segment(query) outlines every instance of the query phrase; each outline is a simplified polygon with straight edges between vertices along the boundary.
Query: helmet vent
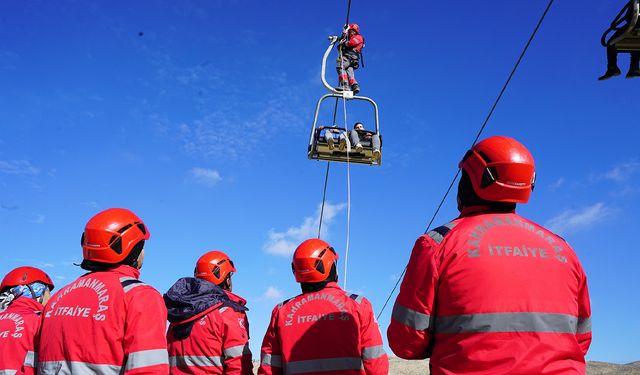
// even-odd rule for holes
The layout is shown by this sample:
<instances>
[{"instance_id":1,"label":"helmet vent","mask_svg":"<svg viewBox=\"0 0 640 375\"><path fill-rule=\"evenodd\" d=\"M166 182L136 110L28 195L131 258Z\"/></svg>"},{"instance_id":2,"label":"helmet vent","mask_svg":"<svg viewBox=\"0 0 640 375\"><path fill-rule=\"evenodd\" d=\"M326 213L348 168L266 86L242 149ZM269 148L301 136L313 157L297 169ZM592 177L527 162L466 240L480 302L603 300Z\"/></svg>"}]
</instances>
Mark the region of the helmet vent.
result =
<instances>
[{"instance_id":1,"label":"helmet vent","mask_svg":"<svg viewBox=\"0 0 640 375\"><path fill-rule=\"evenodd\" d=\"M480 151L476 151L481 158L488 164L491 163L491 160L484 152Z\"/></svg>"},{"instance_id":2,"label":"helmet vent","mask_svg":"<svg viewBox=\"0 0 640 375\"><path fill-rule=\"evenodd\" d=\"M482 178L481 184L481 188L485 188L487 187L493 183L498 179L497 171L495 168L489 167L485 169Z\"/></svg>"},{"instance_id":3,"label":"helmet vent","mask_svg":"<svg viewBox=\"0 0 640 375\"><path fill-rule=\"evenodd\" d=\"M139 222L134 223L145 236L147 233L147 232L146 228L144 224Z\"/></svg>"},{"instance_id":4,"label":"helmet vent","mask_svg":"<svg viewBox=\"0 0 640 375\"><path fill-rule=\"evenodd\" d=\"M315 261L314 268L319 272L322 274L326 273L325 272L325 268L323 262L319 259Z\"/></svg>"},{"instance_id":5,"label":"helmet vent","mask_svg":"<svg viewBox=\"0 0 640 375\"><path fill-rule=\"evenodd\" d=\"M132 224L128 224L126 225L117 231L120 234L124 233L125 231L131 227L132 227Z\"/></svg>"},{"instance_id":6,"label":"helmet vent","mask_svg":"<svg viewBox=\"0 0 640 375\"><path fill-rule=\"evenodd\" d=\"M115 235L111 237L111 238L109 247L115 252L118 254L122 254L122 240L120 236Z\"/></svg>"}]
</instances>

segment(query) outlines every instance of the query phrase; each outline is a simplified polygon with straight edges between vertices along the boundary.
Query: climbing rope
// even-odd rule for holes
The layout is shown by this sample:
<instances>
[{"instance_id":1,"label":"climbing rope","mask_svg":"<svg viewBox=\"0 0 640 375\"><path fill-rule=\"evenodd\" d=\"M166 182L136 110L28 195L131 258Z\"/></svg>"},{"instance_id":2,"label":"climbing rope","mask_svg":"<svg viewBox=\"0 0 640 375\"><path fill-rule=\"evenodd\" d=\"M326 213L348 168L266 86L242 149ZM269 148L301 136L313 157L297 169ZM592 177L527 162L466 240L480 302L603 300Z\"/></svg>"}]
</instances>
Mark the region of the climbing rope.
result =
<instances>
[{"instance_id":1,"label":"climbing rope","mask_svg":"<svg viewBox=\"0 0 640 375\"><path fill-rule=\"evenodd\" d=\"M329 174L330 165L330 161L327 161L327 165L324 184L323 195L320 215L318 227L318 234L317 238L320 239L321 235L321 231L325 204L326 198L326 192ZM336 98L334 109L333 120L332 125L335 126L336 124L336 120L337 110L339 98Z\"/></svg>"},{"instance_id":2,"label":"climbing rope","mask_svg":"<svg viewBox=\"0 0 640 375\"><path fill-rule=\"evenodd\" d=\"M346 237L345 254L344 267L344 271L343 278L344 276L343 289L347 291L347 271L349 250L350 236L350 229L351 195L350 172L350 162L349 155L351 147L348 132L346 132L347 126L347 115L346 100L343 99L344 124L345 132L345 140L347 144L346 154L347 170L347 216Z\"/></svg>"},{"instance_id":3,"label":"climbing rope","mask_svg":"<svg viewBox=\"0 0 640 375\"><path fill-rule=\"evenodd\" d=\"M550 0L542 15L528 40L511 72L508 77L495 101L478 132L470 148L471 148L476 144L484 130L508 86L530 45L533 40L552 5L555 0ZM459 168L437 207L424 233L428 233L432 224L439 212L443 204L451 190L460 173L460 169ZM377 317L379 319L407 270L407 265L405 267L395 284L391 292L385 302Z\"/></svg>"}]
</instances>

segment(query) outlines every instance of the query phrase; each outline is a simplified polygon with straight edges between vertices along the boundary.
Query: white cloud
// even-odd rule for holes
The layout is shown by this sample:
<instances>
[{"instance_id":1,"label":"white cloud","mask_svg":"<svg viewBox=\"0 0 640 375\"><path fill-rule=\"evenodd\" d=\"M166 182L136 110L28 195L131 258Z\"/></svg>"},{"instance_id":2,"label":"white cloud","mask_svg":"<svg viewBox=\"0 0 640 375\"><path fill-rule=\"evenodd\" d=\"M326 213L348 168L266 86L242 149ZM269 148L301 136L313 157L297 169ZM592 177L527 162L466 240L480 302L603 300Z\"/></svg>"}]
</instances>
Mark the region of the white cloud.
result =
<instances>
[{"instance_id":1,"label":"white cloud","mask_svg":"<svg viewBox=\"0 0 640 375\"><path fill-rule=\"evenodd\" d=\"M546 226L551 230L558 233L564 233L586 229L598 222L600 222L613 213L613 209L609 208L604 203L599 202L580 210L567 209L554 217L547 221Z\"/></svg>"},{"instance_id":2,"label":"white cloud","mask_svg":"<svg viewBox=\"0 0 640 375\"><path fill-rule=\"evenodd\" d=\"M217 170L195 167L190 170L190 173L197 182L209 187L213 187L222 180L222 178Z\"/></svg>"},{"instance_id":3,"label":"white cloud","mask_svg":"<svg viewBox=\"0 0 640 375\"><path fill-rule=\"evenodd\" d=\"M262 299L269 300L277 300L282 299L283 295L282 291L273 286L269 286L266 290L262 296Z\"/></svg>"},{"instance_id":4,"label":"white cloud","mask_svg":"<svg viewBox=\"0 0 640 375\"><path fill-rule=\"evenodd\" d=\"M7 174L22 175L36 175L40 172L38 168L34 167L29 161L23 160L0 160L0 172Z\"/></svg>"},{"instance_id":5,"label":"white cloud","mask_svg":"<svg viewBox=\"0 0 640 375\"><path fill-rule=\"evenodd\" d=\"M34 218L31 222L35 224L43 224L45 222L46 216L42 214L38 214L35 219Z\"/></svg>"},{"instance_id":6,"label":"white cloud","mask_svg":"<svg viewBox=\"0 0 640 375\"><path fill-rule=\"evenodd\" d=\"M305 217L301 225L289 227L286 231L279 232L271 229L268 234L268 239L263 247L266 252L277 255L288 256L292 254L297 246L304 240L316 237L320 218L321 204L319 204L314 217ZM326 238L329 228L335 218L340 211L346 207L346 203L334 204L327 202L324 208L321 237Z\"/></svg>"},{"instance_id":7,"label":"white cloud","mask_svg":"<svg viewBox=\"0 0 640 375\"><path fill-rule=\"evenodd\" d=\"M562 186L564 184L565 180L562 176L548 186L552 190L556 190Z\"/></svg>"},{"instance_id":8,"label":"white cloud","mask_svg":"<svg viewBox=\"0 0 640 375\"><path fill-rule=\"evenodd\" d=\"M611 180L617 182L625 182L629 180L636 172L640 171L640 162L634 160L627 162L623 163L614 167L610 170L605 173L601 178Z\"/></svg>"}]
</instances>

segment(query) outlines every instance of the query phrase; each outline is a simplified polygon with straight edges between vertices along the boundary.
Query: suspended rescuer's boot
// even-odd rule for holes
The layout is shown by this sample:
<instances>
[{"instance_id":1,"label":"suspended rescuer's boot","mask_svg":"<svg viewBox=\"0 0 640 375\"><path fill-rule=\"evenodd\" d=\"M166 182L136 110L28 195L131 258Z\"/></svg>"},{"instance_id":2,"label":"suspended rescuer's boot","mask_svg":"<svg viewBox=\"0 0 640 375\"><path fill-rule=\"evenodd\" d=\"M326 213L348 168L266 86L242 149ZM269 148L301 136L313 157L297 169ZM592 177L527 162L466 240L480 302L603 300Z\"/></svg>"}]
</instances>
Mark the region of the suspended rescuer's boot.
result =
<instances>
[{"instance_id":1,"label":"suspended rescuer's boot","mask_svg":"<svg viewBox=\"0 0 640 375\"><path fill-rule=\"evenodd\" d=\"M599 77L598 80L600 81L607 80L613 77L620 75L621 73L620 69L616 66L617 67L609 67L603 76Z\"/></svg>"}]
</instances>

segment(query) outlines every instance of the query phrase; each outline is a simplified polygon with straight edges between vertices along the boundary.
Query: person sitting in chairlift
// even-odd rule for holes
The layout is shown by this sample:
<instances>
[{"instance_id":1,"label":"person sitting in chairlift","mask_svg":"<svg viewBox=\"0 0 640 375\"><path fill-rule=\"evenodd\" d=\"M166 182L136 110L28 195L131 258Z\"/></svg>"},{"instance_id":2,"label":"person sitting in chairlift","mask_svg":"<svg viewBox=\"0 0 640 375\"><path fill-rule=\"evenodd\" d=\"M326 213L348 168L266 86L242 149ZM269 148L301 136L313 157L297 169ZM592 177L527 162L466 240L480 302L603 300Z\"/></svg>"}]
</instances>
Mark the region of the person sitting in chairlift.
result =
<instances>
[{"instance_id":1,"label":"person sitting in chairlift","mask_svg":"<svg viewBox=\"0 0 640 375\"><path fill-rule=\"evenodd\" d=\"M359 66L359 60L362 49L364 46L364 38L359 32L359 25L354 23L347 26L345 33L341 36L338 48L341 52L338 56L336 69L339 77L339 85L335 90L342 91L353 91L356 95L360 90L359 85L355 78L354 72Z\"/></svg>"},{"instance_id":2,"label":"person sitting in chairlift","mask_svg":"<svg viewBox=\"0 0 640 375\"><path fill-rule=\"evenodd\" d=\"M338 147L339 150L342 151L346 148L346 140L345 133L343 132L334 125L333 127L322 127L319 129L325 129L324 133L324 137L330 150L334 150L335 146L335 142L334 135L338 135L339 144Z\"/></svg>"},{"instance_id":3,"label":"person sitting in chairlift","mask_svg":"<svg viewBox=\"0 0 640 375\"><path fill-rule=\"evenodd\" d=\"M380 148L381 144L380 137L378 133L373 132L365 130L364 125L360 122L356 122L353 128L350 133L350 140L354 146L355 152L362 152L363 148L360 140L370 142L373 154L373 159L379 163L381 158L381 152Z\"/></svg>"},{"instance_id":4,"label":"person sitting in chairlift","mask_svg":"<svg viewBox=\"0 0 640 375\"><path fill-rule=\"evenodd\" d=\"M618 51L614 43L607 45L607 70L604 75L597 79L601 81L610 79L621 74L621 72L617 64L617 59ZM626 78L640 77L640 51L630 52L630 66ZM629 23L633 18L635 9L634 8L634 0L630 0L620 13L626 10L626 14L625 18ZM620 28L611 36L610 40L613 40L626 32L626 26L621 28Z\"/></svg>"}]
</instances>

